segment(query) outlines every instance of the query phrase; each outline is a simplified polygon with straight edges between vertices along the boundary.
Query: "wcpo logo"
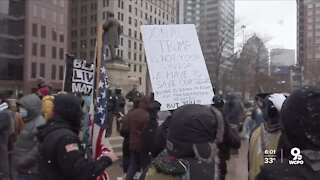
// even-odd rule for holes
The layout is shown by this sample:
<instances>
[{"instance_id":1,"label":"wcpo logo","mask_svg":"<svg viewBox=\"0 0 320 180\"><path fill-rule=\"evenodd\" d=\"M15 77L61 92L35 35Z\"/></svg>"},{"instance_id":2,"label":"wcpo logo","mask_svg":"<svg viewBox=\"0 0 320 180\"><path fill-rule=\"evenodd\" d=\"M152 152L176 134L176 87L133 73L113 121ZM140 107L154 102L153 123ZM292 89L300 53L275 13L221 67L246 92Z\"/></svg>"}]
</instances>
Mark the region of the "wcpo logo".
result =
<instances>
[{"instance_id":1,"label":"wcpo logo","mask_svg":"<svg viewBox=\"0 0 320 180\"><path fill-rule=\"evenodd\" d=\"M293 160L289 160L289 164L292 165L303 165L304 163L304 161L302 159L301 150L299 148L295 147L296 148L292 148L291 151L291 155L293 156Z\"/></svg>"}]
</instances>

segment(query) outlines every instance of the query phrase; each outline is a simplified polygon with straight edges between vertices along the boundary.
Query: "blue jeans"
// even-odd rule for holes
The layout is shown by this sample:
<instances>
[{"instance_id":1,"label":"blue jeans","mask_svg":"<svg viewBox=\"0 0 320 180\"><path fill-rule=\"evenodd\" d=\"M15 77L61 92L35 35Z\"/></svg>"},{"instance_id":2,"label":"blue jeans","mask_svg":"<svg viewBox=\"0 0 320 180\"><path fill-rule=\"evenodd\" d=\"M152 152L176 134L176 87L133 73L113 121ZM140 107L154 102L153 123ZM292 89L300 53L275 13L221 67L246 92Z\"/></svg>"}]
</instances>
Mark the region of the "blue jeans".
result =
<instances>
[{"instance_id":1,"label":"blue jeans","mask_svg":"<svg viewBox=\"0 0 320 180\"><path fill-rule=\"evenodd\" d=\"M136 172L141 170L141 157L139 152L131 152L130 163L129 168L128 168L125 180L133 180L134 176L135 176Z\"/></svg>"},{"instance_id":2,"label":"blue jeans","mask_svg":"<svg viewBox=\"0 0 320 180\"><path fill-rule=\"evenodd\" d=\"M27 174L21 175L23 174L17 174L17 180L40 180L40 178L38 174Z\"/></svg>"}]
</instances>

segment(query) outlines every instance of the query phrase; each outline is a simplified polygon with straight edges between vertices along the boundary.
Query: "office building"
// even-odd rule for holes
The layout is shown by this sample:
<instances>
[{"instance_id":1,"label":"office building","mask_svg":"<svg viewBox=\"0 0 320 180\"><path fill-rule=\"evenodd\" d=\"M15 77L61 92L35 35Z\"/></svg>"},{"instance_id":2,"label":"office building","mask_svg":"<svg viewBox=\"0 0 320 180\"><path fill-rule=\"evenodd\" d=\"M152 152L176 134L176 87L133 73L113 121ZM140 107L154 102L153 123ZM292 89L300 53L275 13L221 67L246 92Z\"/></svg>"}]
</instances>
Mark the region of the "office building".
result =
<instances>
[{"instance_id":1,"label":"office building","mask_svg":"<svg viewBox=\"0 0 320 180\"><path fill-rule=\"evenodd\" d=\"M298 26L297 33L297 62L298 66L302 69L302 80L301 78L303 84L307 84L320 85L320 78L319 74L320 70L320 2L317 0L297 0L297 28Z\"/></svg>"},{"instance_id":2,"label":"office building","mask_svg":"<svg viewBox=\"0 0 320 180\"><path fill-rule=\"evenodd\" d=\"M181 24L195 24L197 31L208 69L211 80L215 81L214 71L214 67L218 65L215 59L220 58L226 58L231 56L234 52L234 9L235 7L234 0L227 0L229 1L221 0L180 0L179 5L180 9L179 22ZM229 65L228 64L219 65L225 68Z\"/></svg>"},{"instance_id":3,"label":"office building","mask_svg":"<svg viewBox=\"0 0 320 180\"><path fill-rule=\"evenodd\" d=\"M6 95L18 95L20 92L26 94L36 90L36 80L40 77L45 78L52 86L54 90L60 90L62 86L64 67L64 54L67 47L67 23L68 1L61 0L43 1L9 0L0 0L0 23L1 21L0 35L0 92Z\"/></svg>"}]
</instances>

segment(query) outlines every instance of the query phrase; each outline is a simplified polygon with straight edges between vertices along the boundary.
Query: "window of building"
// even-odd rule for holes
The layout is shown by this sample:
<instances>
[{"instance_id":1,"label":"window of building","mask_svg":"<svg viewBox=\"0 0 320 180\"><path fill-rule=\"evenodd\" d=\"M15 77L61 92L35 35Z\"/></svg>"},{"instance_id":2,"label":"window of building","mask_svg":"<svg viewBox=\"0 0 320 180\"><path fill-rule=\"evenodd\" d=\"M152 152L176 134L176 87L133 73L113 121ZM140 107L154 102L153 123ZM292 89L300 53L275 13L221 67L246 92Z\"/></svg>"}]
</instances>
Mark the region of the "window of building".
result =
<instances>
[{"instance_id":1,"label":"window of building","mask_svg":"<svg viewBox=\"0 0 320 180\"><path fill-rule=\"evenodd\" d=\"M118 0L118 8L122 7L121 6L121 0Z\"/></svg>"},{"instance_id":2,"label":"window of building","mask_svg":"<svg viewBox=\"0 0 320 180\"><path fill-rule=\"evenodd\" d=\"M132 35L131 30L129 27L128 32L128 34L131 38L131 33Z\"/></svg>"},{"instance_id":3,"label":"window of building","mask_svg":"<svg viewBox=\"0 0 320 180\"><path fill-rule=\"evenodd\" d=\"M45 8L40 8L41 12L41 18L44 19L46 18L46 15Z\"/></svg>"},{"instance_id":4,"label":"window of building","mask_svg":"<svg viewBox=\"0 0 320 180\"><path fill-rule=\"evenodd\" d=\"M142 79L143 78L139 77L139 84L142 85Z\"/></svg>"},{"instance_id":5,"label":"window of building","mask_svg":"<svg viewBox=\"0 0 320 180\"><path fill-rule=\"evenodd\" d=\"M52 13L52 18L53 22L57 22L57 13L55 12Z\"/></svg>"},{"instance_id":6,"label":"window of building","mask_svg":"<svg viewBox=\"0 0 320 180\"><path fill-rule=\"evenodd\" d=\"M35 37L37 37L37 24L33 23L32 26L32 35Z\"/></svg>"},{"instance_id":7,"label":"window of building","mask_svg":"<svg viewBox=\"0 0 320 180\"><path fill-rule=\"evenodd\" d=\"M137 65L134 65L134 72L138 71L137 70Z\"/></svg>"},{"instance_id":8,"label":"window of building","mask_svg":"<svg viewBox=\"0 0 320 180\"><path fill-rule=\"evenodd\" d=\"M134 47L135 51L137 48L137 44L138 43L134 42Z\"/></svg>"},{"instance_id":9,"label":"window of building","mask_svg":"<svg viewBox=\"0 0 320 180\"><path fill-rule=\"evenodd\" d=\"M130 25L132 24L132 20L130 16L128 21Z\"/></svg>"},{"instance_id":10,"label":"window of building","mask_svg":"<svg viewBox=\"0 0 320 180\"><path fill-rule=\"evenodd\" d=\"M64 52L63 48L59 48L59 59L62 60L64 59Z\"/></svg>"},{"instance_id":11,"label":"window of building","mask_svg":"<svg viewBox=\"0 0 320 180\"><path fill-rule=\"evenodd\" d=\"M60 42L64 42L64 35L62 34L60 34Z\"/></svg>"},{"instance_id":12,"label":"window of building","mask_svg":"<svg viewBox=\"0 0 320 180\"><path fill-rule=\"evenodd\" d=\"M32 62L31 65L31 78L36 78L37 76L37 64L34 62Z\"/></svg>"},{"instance_id":13,"label":"window of building","mask_svg":"<svg viewBox=\"0 0 320 180\"><path fill-rule=\"evenodd\" d=\"M135 9L135 13L136 17L138 15L138 11L136 7Z\"/></svg>"},{"instance_id":14,"label":"window of building","mask_svg":"<svg viewBox=\"0 0 320 180\"><path fill-rule=\"evenodd\" d=\"M45 77L45 65L46 64L42 63L40 65L40 77L46 78Z\"/></svg>"},{"instance_id":15,"label":"window of building","mask_svg":"<svg viewBox=\"0 0 320 180\"><path fill-rule=\"evenodd\" d=\"M37 6L35 5L33 5L32 10L32 14L35 18L37 15Z\"/></svg>"},{"instance_id":16,"label":"window of building","mask_svg":"<svg viewBox=\"0 0 320 180\"><path fill-rule=\"evenodd\" d=\"M137 59L137 55L138 54L134 53L134 61L138 60Z\"/></svg>"},{"instance_id":17,"label":"window of building","mask_svg":"<svg viewBox=\"0 0 320 180\"><path fill-rule=\"evenodd\" d=\"M128 40L128 48L131 48L131 40Z\"/></svg>"},{"instance_id":18,"label":"window of building","mask_svg":"<svg viewBox=\"0 0 320 180\"><path fill-rule=\"evenodd\" d=\"M142 34L140 32L140 40L142 40Z\"/></svg>"},{"instance_id":19,"label":"window of building","mask_svg":"<svg viewBox=\"0 0 320 180\"><path fill-rule=\"evenodd\" d=\"M57 39L57 33L55 29L52 29L52 40L56 41Z\"/></svg>"},{"instance_id":20,"label":"window of building","mask_svg":"<svg viewBox=\"0 0 320 180\"><path fill-rule=\"evenodd\" d=\"M32 43L32 54L33 56L37 56L37 43Z\"/></svg>"},{"instance_id":21,"label":"window of building","mask_svg":"<svg viewBox=\"0 0 320 180\"><path fill-rule=\"evenodd\" d=\"M128 58L130 61L131 57L131 52L128 52Z\"/></svg>"},{"instance_id":22,"label":"window of building","mask_svg":"<svg viewBox=\"0 0 320 180\"><path fill-rule=\"evenodd\" d=\"M140 9L140 17L143 18L143 13Z\"/></svg>"},{"instance_id":23,"label":"window of building","mask_svg":"<svg viewBox=\"0 0 320 180\"><path fill-rule=\"evenodd\" d=\"M94 57L94 55L95 51L90 51L90 58L93 59Z\"/></svg>"},{"instance_id":24,"label":"window of building","mask_svg":"<svg viewBox=\"0 0 320 180\"><path fill-rule=\"evenodd\" d=\"M83 48L87 47L87 41L85 40L81 40L80 43L80 47Z\"/></svg>"},{"instance_id":25,"label":"window of building","mask_svg":"<svg viewBox=\"0 0 320 180\"><path fill-rule=\"evenodd\" d=\"M59 66L59 80L63 80L64 73L63 66Z\"/></svg>"},{"instance_id":26,"label":"window of building","mask_svg":"<svg viewBox=\"0 0 320 180\"><path fill-rule=\"evenodd\" d=\"M125 14L121 13L121 21L124 21L124 15Z\"/></svg>"},{"instance_id":27,"label":"window of building","mask_svg":"<svg viewBox=\"0 0 320 180\"><path fill-rule=\"evenodd\" d=\"M123 46L123 38L120 38L120 45Z\"/></svg>"},{"instance_id":28,"label":"window of building","mask_svg":"<svg viewBox=\"0 0 320 180\"><path fill-rule=\"evenodd\" d=\"M142 71L142 66L140 64L139 69L140 74Z\"/></svg>"},{"instance_id":29,"label":"window of building","mask_svg":"<svg viewBox=\"0 0 320 180\"><path fill-rule=\"evenodd\" d=\"M134 26L137 27L138 23L137 19L135 19Z\"/></svg>"},{"instance_id":30,"label":"window of building","mask_svg":"<svg viewBox=\"0 0 320 180\"><path fill-rule=\"evenodd\" d=\"M57 48L53 46L52 49L52 58L55 59L56 59L57 49Z\"/></svg>"},{"instance_id":31,"label":"window of building","mask_svg":"<svg viewBox=\"0 0 320 180\"><path fill-rule=\"evenodd\" d=\"M153 8L151 4L150 6L150 13L151 11L151 14L153 9L151 8Z\"/></svg>"},{"instance_id":32,"label":"window of building","mask_svg":"<svg viewBox=\"0 0 320 180\"><path fill-rule=\"evenodd\" d=\"M52 65L51 70L51 79L54 80L56 79L56 65Z\"/></svg>"},{"instance_id":33,"label":"window of building","mask_svg":"<svg viewBox=\"0 0 320 180\"><path fill-rule=\"evenodd\" d=\"M154 11L155 16L157 13L157 8L155 6Z\"/></svg>"},{"instance_id":34,"label":"window of building","mask_svg":"<svg viewBox=\"0 0 320 180\"><path fill-rule=\"evenodd\" d=\"M132 7L133 6L129 5L129 13L132 13Z\"/></svg>"},{"instance_id":35,"label":"window of building","mask_svg":"<svg viewBox=\"0 0 320 180\"><path fill-rule=\"evenodd\" d=\"M145 13L145 20L148 20L148 15L149 14Z\"/></svg>"},{"instance_id":36,"label":"window of building","mask_svg":"<svg viewBox=\"0 0 320 180\"><path fill-rule=\"evenodd\" d=\"M41 44L40 51L40 53L41 57L45 57L46 55L46 48L44 44Z\"/></svg>"},{"instance_id":37,"label":"window of building","mask_svg":"<svg viewBox=\"0 0 320 180\"><path fill-rule=\"evenodd\" d=\"M145 3L145 7L148 11L148 5L146 1Z\"/></svg>"},{"instance_id":38,"label":"window of building","mask_svg":"<svg viewBox=\"0 0 320 180\"><path fill-rule=\"evenodd\" d=\"M142 60L142 55L140 53L139 58L140 63Z\"/></svg>"},{"instance_id":39,"label":"window of building","mask_svg":"<svg viewBox=\"0 0 320 180\"><path fill-rule=\"evenodd\" d=\"M122 13L118 12L118 20L121 20L121 14Z\"/></svg>"}]
</instances>

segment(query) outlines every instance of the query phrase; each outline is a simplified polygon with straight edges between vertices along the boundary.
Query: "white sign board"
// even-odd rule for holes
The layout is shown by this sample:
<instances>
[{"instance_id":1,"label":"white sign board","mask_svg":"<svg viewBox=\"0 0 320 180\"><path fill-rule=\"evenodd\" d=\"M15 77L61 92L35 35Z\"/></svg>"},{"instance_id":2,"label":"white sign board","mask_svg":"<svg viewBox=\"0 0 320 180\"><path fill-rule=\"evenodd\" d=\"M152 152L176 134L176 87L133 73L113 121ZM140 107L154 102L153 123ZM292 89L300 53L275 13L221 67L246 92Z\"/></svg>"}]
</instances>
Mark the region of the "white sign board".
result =
<instances>
[{"instance_id":1,"label":"white sign board","mask_svg":"<svg viewBox=\"0 0 320 180\"><path fill-rule=\"evenodd\" d=\"M72 87L72 92L77 92L81 93L85 95L89 95L91 94L93 90L94 80L94 66L92 65L87 64L86 61L77 59L73 61L73 68Z\"/></svg>"},{"instance_id":2,"label":"white sign board","mask_svg":"<svg viewBox=\"0 0 320 180\"><path fill-rule=\"evenodd\" d=\"M195 26L191 24L186 24L182 25L149 25L141 26L141 30L144 44L151 82L154 95L156 100L160 102L162 111L176 109L176 108L186 104L200 104L205 105L212 104L212 99L214 95L211 83L200 45Z\"/></svg>"}]
</instances>

